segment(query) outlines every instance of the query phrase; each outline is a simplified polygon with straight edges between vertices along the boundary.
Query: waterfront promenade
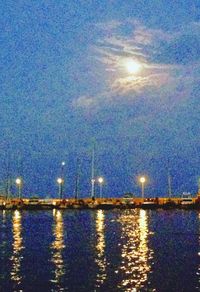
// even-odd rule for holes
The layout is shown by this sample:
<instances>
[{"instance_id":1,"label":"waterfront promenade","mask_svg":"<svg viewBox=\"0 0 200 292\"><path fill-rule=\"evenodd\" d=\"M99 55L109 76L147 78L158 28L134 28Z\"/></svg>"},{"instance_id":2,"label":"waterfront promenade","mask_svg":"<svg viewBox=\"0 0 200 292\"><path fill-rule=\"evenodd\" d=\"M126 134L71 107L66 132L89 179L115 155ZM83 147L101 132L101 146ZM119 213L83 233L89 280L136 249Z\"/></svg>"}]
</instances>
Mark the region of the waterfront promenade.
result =
<instances>
[{"instance_id":1,"label":"waterfront promenade","mask_svg":"<svg viewBox=\"0 0 200 292\"><path fill-rule=\"evenodd\" d=\"M0 209L11 210L15 209L34 210L44 210L57 208L58 209L120 209L143 208L149 209L164 208L174 209L172 208L189 208L200 209L200 196L198 195L195 197L191 198L187 201L183 200L183 198L169 198L165 197L159 198L100 198L93 199L89 198L79 199L50 199L28 198L11 198L7 199L3 197L0 198Z\"/></svg>"}]
</instances>

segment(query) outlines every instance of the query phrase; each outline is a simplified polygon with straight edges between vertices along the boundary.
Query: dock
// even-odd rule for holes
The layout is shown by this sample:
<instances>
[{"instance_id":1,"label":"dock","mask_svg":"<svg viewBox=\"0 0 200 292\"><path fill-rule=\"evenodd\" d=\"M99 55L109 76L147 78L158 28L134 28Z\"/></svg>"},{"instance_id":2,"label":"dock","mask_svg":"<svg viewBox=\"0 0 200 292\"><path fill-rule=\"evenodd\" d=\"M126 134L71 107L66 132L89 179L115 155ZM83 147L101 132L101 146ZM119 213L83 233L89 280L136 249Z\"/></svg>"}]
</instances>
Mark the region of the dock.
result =
<instances>
[{"instance_id":1,"label":"dock","mask_svg":"<svg viewBox=\"0 0 200 292\"><path fill-rule=\"evenodd\" d=\"M169 198L165 197L153 198L102 198L90 199L92 198L74 199L49 199L17 198L0 198L0 209L5 210L13 210L17 209L28 210L39 210L62 209L75 209L79 210L86 209L93 209L91 210L100 209L131 209L135 208L152 209L160 209L158 208L167 209L200 209L200 196L198 196L191 198L187 200L183 201L183 198Z\"/></svg>"}]
</instances>

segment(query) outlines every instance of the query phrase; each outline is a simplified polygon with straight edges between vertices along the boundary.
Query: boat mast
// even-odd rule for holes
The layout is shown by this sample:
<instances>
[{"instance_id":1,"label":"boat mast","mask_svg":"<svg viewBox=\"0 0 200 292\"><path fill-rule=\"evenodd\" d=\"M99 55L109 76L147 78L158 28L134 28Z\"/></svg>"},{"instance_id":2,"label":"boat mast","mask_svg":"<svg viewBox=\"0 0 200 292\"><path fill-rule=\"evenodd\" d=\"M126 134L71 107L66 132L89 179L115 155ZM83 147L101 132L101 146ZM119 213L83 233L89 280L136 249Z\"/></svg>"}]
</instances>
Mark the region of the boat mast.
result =
<instances>
[{"instance_id":1,"label":"boat mast","mask_svg":"<svg viewBox=\"0 0 200 292\"><path fill-rule=\"evenodd\" d=\"M171 181L171 176L169 166L168 169L168 194L170 198L172 196L172 192Z\"/></svg>"},{"instance_id":2,"label":"boat mast","mask_svg":"<svg viewBox=\"0 0 200 292\"><path fill-rule=\"evenodd\" d=\"M8 155L6 161L6 191L5 189L6 193L6 199L10 197L11 182L10 173L10 152L8 149Z\"/></svg>"},{"instance_id":3,"label":"boat mast","mask_svg":"<svg viewBox=\"0 0 200 292\"><path fill-rule=\"evenodd\" d=\"M76 176L75 191L75 200L77 200L79 195L79 187L80 173L80 166L79 159L77 159L76 172Z\"/></svg>"},{"instance_id":4,"label":"boat mast","mask_svg":"<svg viewBox=\"0 0 200 292\"><path fill-rule=\"evenodd\" d=\"M198 196L200 196L200 177L198 180Z\"/></svg>"}]
</instances>

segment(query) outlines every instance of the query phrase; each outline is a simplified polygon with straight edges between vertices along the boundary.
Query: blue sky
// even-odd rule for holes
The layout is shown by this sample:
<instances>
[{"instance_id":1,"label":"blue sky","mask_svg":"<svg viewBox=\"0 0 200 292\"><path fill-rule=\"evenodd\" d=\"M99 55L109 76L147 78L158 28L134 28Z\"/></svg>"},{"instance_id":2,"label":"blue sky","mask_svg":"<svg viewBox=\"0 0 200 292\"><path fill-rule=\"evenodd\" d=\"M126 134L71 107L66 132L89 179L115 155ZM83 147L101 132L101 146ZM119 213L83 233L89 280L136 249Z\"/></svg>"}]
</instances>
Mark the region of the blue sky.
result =
<instances>
[{"instance_id":1,"label":"blue sky","mask_svg":"<svg viewBox=\"0 0 200 292\"><path fill-rule=\"evenodd\" d=\"M13 178L20 174L24 176L24 194L29 195L38 194L42 196L55 195L57 191L56 178L59 174L61 161L66 160L65 176L66 184L65 191L69 196L73 194L77 156L81 162L81 195L87 195L90 191L90 167L92 142L96 144L96 175L102 175L106 177L105 195L117 196L129 191L139 195L140 190L136 180L139 174L146 174L149 178L147 193L153 195L165 195L167 191L167 166L169 161L173 182L173 193L178 194L184 191L196 192L199 169L200 132L199 128L200 112L199 100L200 78L200 1L135 1L18 1L2 1L0 22L2 28L0 38L1 45L0 120L0 141L1 181L5 179L6 157L10 157L11 170ZM142 69L135 73L128 72L125 64L131 60L137 61Z\"/></svg>"}]
</instances>

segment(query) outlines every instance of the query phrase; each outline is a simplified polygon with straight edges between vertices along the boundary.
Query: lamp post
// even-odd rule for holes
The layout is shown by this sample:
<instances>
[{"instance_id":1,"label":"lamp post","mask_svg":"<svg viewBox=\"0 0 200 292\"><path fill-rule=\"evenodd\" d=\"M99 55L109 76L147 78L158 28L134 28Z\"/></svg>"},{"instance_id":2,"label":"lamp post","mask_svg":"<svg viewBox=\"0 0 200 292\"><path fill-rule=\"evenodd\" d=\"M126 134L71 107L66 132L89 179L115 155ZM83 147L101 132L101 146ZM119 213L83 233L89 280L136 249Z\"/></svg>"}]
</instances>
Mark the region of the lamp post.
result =
<instances>
[{"instance_id":1,"label":"lamp post","mask_svg":"<svg viewBox=\"0 0 200 292\"><path fill-rule=\"evenodd\" d=\"M57 181L59 188L59 192L58 190L59 197L61 200L63 193L63 187L64 179L60 177L58 179L57 177Z\"/></svg>"},{"instance_id":2,"label":"lamp post","mask_svg":"<svg viewBox=\"0 0 200 292\"><path fill-rule=\"evenodd\" d=\"M102 191L104 180L104 178L103 177L99 177L98 180L98 181L100 188L100 198L102 198Z\"/></svg>"},{"instance_id":3,"label":"lamp post","mask_svg":"<svg viewBox=\"0 0 200 292\"><path fill-rule=\"evenodd\" d=\"M65 161L62 161L61 164L61 174L62 178L64 174L64 166L66 165Z\"/></svg>"},{"instance_id":4,"label":"lamp post","mask_svg":"<svg viewBox=\"0 0 200 292\"><path fill-rule=\"evenodd\" d=\"M18 189L18 195L19 199L21 199L22 187L22 179L19 177L18 177L15 182L16 182L16 185Z\"/></svg>"},{"instance_id":5,"label":"lamp post","mask_svg":"<svg viewBox=\"0 0 200 292\"><path fill-rule=\"evenodd\" d=\"M66 164L66 163L67 162L63 161L61 163L61 172L60 176L62 176L60 178L62 179L61 188L61 194L63 198L64 188L64 183L65 179L64 181L65 175L64 169Z\"/></svg>"},{"instance_id":6,"label":"lamp post","mask_svg":"<svg viewBox=\"0 0 200 292\"><path fill-rule=\"evenodd\" d=\"M141 184L141 188L142 198L144 198L144 187L146 180L146 179L143 175L142 178L141 176L139 180Z\"/></svg>"},{"instance_id":7,"label":"lamp post","mask_svg":"<svg viewBox=\"0 0 200 292\"><path fill-rule=\"evenodd\" d=\"M95 171L94 166L95 168L95 149L93 144L92 154L92 158L91 169L91 196L92 200L95 200L95 180L94 175Z\"/></svg>"}]
</instances>

